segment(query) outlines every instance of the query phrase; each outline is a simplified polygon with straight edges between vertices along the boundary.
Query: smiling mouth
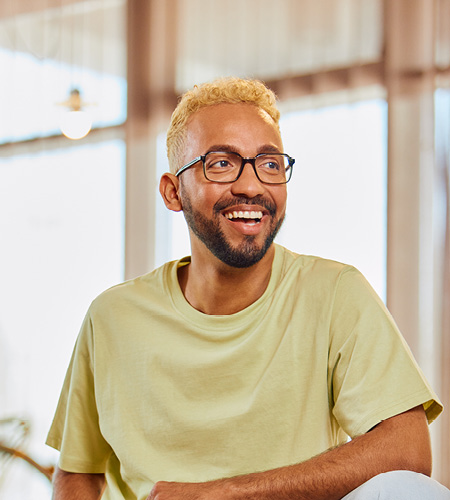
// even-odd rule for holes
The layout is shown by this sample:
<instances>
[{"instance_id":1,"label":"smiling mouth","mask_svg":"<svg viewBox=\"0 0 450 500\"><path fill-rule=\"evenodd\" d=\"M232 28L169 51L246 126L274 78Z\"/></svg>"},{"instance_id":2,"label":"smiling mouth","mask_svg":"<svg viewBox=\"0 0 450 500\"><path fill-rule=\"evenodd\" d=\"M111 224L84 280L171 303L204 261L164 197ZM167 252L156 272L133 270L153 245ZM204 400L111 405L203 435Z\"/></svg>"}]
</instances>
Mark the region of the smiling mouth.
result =
<instances>
[{"instance_id":1,"label":"smiling mouth","mask_svg":"<svg viewBox=\"0 0 450 500\"><path fill-rule=\"evenodd\" d=\"M223 215L231 221L239 222L243 222L249 224L256 224L260 222L263 216L262 211L233 211L231 212L227 212Z\"/></svg>"}]
</instances>

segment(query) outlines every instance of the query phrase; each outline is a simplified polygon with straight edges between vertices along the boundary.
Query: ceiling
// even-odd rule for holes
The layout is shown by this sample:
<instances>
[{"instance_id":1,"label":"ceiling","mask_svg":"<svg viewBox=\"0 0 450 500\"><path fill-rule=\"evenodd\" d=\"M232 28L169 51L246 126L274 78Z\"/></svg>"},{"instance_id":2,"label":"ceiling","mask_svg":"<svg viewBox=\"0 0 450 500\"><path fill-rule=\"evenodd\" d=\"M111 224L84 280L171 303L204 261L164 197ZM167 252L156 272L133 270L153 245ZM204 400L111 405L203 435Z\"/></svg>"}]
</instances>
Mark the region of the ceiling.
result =
<instances>
[{"instance_id":1,"label":"ceiling","mask_svg":"<svg viewBox=\"0 0 450 500\"><path fill-rule=\"evenodd\" d=\"M126 0L93 0L85 1L63 0L1 0L0 5L0 48L16 52L27 53L41 61L50 60L77 66L82 66L101 72L105 72L119 76L125 76L126 68Z\"/></svg>"}]
</instances>

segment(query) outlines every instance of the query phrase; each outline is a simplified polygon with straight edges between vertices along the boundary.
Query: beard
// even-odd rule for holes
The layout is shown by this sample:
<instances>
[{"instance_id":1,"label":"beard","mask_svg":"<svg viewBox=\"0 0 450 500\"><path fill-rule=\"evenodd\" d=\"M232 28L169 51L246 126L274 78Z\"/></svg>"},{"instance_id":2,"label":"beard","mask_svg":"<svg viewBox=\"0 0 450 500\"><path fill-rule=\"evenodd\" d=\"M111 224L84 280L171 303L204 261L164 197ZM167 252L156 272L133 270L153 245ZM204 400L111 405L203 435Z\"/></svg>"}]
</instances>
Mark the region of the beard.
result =
<instances>
[{"instance_id":1,"label":"beard","mask_svg":"<svg viewBox=\"0 0 450 500\"><path fill-rule=\"evenodd\" d=\"M273 219L276 213L276 205L260 196L251 199L243 198L234 198L217 202L213 208L213 218L209 219L199 212L193 209L190 198L184 193L182 200L184 217L190 229L211 252L211 253L225 264L232 267L239 268L248 268L259 262L263 258L270 247L284 220L284 215L278 220ZM272 222L265 240L261 246L256 243L256 236L252 235L244 235L244 240L236 247L232 247L230 243L226 238L220 226L221 211L227 207L240 204L253 205L258 205L264 207L269 213L272 218Z\"/></svg>"}]
</instances>

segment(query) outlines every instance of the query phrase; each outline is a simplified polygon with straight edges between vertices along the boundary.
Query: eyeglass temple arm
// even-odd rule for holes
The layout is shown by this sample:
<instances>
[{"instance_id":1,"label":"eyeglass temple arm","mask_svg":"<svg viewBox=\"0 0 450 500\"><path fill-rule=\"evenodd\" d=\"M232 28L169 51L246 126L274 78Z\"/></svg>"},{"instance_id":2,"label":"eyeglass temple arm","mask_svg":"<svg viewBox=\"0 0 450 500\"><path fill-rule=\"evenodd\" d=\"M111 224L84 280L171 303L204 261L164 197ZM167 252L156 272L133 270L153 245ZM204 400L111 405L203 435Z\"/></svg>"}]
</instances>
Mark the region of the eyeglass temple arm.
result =
<instances>
[{"instance_id":1,"label":"eyeglass temple arm","mask_svg":"<svg viewBox=\"0 0 450 500\"><path fill-rule=\"evenodd\" d=\"M187 164L181 167L175 174L177 177L186 170L198 162L203 160L203 156L199 156L195 158Z\"/></svg>"}]
</instances>

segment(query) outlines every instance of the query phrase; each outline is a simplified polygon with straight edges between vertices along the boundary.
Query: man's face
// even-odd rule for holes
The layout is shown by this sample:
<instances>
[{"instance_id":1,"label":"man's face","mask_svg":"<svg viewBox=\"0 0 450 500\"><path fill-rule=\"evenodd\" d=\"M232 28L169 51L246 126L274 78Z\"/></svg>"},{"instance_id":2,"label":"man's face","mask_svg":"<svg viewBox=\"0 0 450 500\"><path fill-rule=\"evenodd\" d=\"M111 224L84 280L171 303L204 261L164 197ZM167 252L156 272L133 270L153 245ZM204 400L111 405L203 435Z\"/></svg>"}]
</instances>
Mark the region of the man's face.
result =
<instances>
[{"instance_id":1,"label":"man's face","mask_svg":"<svg viewBox=\"0 0 450 500\"><path fill-rule=\"evenodd\" d=\"M273 241L284 219L286 204L286 185L269 185L261 183L257 178L250 163L246 164L240 178L233 183L221 184L207 181L203 174L201 161L180 175L180 195L182 207L191 235L192 254L209 252L229 266L241 268L251 266L263 258ZM231 151L239 153L244 157L253 157L260 153L269 152L283 152L281 137L271 118L263 111L249 104L220 104L202 109L194 114L188 123L184 164L210 151Z\"/></svg>"}]
</instances>

